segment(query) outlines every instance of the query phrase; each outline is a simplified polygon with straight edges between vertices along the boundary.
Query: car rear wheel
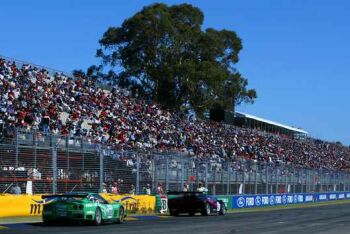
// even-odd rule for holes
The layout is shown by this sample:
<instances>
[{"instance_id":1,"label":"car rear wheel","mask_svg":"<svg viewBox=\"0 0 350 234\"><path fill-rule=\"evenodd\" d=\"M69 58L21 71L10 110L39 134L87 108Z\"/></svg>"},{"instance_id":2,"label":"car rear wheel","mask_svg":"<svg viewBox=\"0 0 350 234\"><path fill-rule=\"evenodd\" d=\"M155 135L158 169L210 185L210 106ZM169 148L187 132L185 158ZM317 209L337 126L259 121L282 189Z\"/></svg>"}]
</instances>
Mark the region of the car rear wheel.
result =
<instances>
[{"instance_id":1,"label":"car rear wheel","mask_svg":"<svg viewBox=\"0 0 350 234\"><path fill-rule=\"evenodd\" d=\"M202 212L202 215L205 216L206 216L210 215L211 211L211 209L210 204L206 203Z\"/></svg>"},{"instance_id":2,"label":"car rear wheel","mask_svg":"<svg viewBox=\"0 0 350 234\"><path fill-rule=\"evenodd\" d=\"M100 208L97 208L95 212L95 217L94 224L97 226L101 224L102 222L102 214Z\"/></svg>"},{"instance_id":3,"label":"car rear wheel","mask_svg":"<svg viewBox=\"0 0 350 234\"><path fill-rule=\"evenodd\" d=\"M120 224L124 223L125 219L125 212L123 207L120 207L119 212L119 216L117 220L117 223Z\"/></svg>"},{"instance_id":4,"label":"car rear wheel","mask_svg":"<svg viewBox=\"0 0 350 234\"><path fill-rule=\"evenodd\" d=\"M220 211L219 210L219 215L225 215L226 213L226 208L224 204L221 204Z\"/></svg>"},{"instance_id":5,"label":"car rear wheel","mask_svg":"<svg viewBox=\"0 0 350 234\"><path fill-rule=\"evenodd\" d=\"M43 222L46 226L50 226L53 225L53 221L52 220L44 219L43 218Z\"/></svg>"},{"instance_id":6,"label":"car rear wheel","mask_svg":"<svg viewBox=\"0 0 350 234\"><path fill-rule=\"evenodd\" d=\"M179 214L177 210L170 210L170 216L178 216Z\"/></svg>"}]
</instances>

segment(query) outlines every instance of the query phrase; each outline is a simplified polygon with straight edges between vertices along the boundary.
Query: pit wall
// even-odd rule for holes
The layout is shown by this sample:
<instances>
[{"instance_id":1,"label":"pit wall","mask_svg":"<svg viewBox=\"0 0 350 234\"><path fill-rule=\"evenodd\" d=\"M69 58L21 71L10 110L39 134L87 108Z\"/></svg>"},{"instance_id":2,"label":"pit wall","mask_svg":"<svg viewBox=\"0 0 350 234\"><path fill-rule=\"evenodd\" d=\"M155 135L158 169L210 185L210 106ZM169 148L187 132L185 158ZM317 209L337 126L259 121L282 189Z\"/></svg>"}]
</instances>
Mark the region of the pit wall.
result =
<instances>
[{"instance_id":1,"label":"pit wall","mask_svg":"<svg viewBox=\"0 0 350 234\"><path fill-rule=\"evenodd\" d=\"M5 217L28 216L40 216L42 213L43 205L44 201L39 194L37 195L20 195L4 194L0 194L0 218ZM121 201L124 206L126 207L128 214L132 214L136 213L141 214L155 213L156 197L147 195L123 195L103 194L99 194L109 201Z\"/></svg>"}]
</instances>

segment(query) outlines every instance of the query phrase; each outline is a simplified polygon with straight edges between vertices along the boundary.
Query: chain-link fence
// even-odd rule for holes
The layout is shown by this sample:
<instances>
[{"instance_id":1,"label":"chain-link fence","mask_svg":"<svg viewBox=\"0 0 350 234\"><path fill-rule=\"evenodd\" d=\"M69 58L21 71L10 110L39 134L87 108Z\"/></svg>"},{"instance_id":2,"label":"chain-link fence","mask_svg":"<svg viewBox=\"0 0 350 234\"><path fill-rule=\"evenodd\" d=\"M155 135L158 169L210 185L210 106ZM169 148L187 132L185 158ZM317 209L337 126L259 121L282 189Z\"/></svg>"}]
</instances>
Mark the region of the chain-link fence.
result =
<instances>
[{"instance_id":1,"label":"chain-link fence","mask_svg":"<svg viewBox=\"0 0 350 234\"><path fill-rule=\"evenodd\" d=\"M0 137L0 193L58 193L83 191L100 192L109 192L123 194L133 194L158 193L160 186L164 190L181 190L187 186L191 190L196 190L200 182L209 189L209 194L248 194L322 192L339 191L350 191L350 174L338 171L316 170L296 167L292 165L260 162L239 158L235 160L225 161L220 158L214 157L206 160L178 153L150 153L131 151L117 151L110 148L90 143L87 139L53 135L45 135L39 132L24 132L16 130L12 134Z\"/></svg>"}]
</instances>

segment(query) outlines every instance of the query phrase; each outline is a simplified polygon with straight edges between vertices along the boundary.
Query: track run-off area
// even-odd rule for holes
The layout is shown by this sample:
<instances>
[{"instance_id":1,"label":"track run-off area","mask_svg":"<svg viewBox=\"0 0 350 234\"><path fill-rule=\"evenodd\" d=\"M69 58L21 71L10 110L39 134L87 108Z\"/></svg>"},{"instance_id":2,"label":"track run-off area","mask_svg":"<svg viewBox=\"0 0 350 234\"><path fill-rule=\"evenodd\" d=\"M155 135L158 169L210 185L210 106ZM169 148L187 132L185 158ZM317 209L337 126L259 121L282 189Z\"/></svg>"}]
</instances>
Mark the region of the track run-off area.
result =
<instances>
[{"instance_id":1,"label":"track run-off area","mask_svg":"<svg viewBox=\"0 0 350 234\"><path fill-rule=\"evenodd\" d=\"M324 234L329 233L346 234L350 233L350 201L344 202L334 202L330 204L315 204L307 206L296 206L283 209L277 207L270 209L241 210L238 212L229 213L224 216L212 216L206 217L198 216L190 217L186 216L174 217L165 216L161 217L153 216L143 216L129 217L127 222L121 225L113 224L106 224L99 226L69 225L47 226L43 225L39 220L32 222L19 221L6 224L6 220L2 220L0 226L0 233L51 233L49 234L60 233L122 233L128 234L135 233L148 233L152 234L171 233L189 233L193 234L198 233L204 234L231 233L263 233L267 234L278 233L319 233Z\"/></svg>"}]
</instances>

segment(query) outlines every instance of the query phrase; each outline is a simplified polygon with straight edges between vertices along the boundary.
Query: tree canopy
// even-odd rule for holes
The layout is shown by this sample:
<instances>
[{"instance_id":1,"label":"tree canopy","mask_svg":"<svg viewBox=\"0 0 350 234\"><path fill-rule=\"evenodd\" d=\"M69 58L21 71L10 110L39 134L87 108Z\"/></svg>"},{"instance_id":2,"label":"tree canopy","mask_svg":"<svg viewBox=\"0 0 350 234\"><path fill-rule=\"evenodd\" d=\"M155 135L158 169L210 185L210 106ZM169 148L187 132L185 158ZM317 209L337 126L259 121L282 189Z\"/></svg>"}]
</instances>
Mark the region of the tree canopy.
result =
<instances>
[{"instance_id":1,"label":"tree canopy","mask_svg":"<svg viewBox=\"0 0 350 234\"><path fill-rule=\"evenodd\" d=\"M212 28L202 30L204 15L200 9L189 4L184 4L169 6L165 4L158 3L145 7L131 17L125 20L120 27L110 27L103 35L99 42L101 46L97 51L97 56L101 58L105 66L119 71L114 76L120 86L136 91L169 108L179 109L185 106L192 108L200 115L215 104L230 110L236 105L245 102L252 103L256 97L255 89L248 89L248 80L242 77L240 73L236 70L235 65L239 60L238 55L242 48L241 40L234 31L226 30L216 30Z\"/></svg>"}]
</instances>

